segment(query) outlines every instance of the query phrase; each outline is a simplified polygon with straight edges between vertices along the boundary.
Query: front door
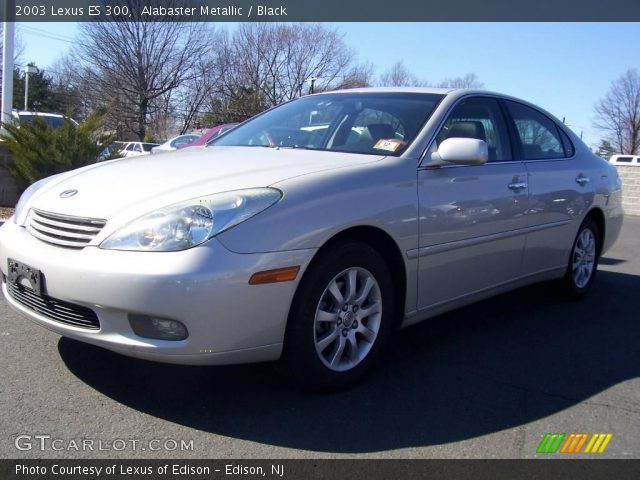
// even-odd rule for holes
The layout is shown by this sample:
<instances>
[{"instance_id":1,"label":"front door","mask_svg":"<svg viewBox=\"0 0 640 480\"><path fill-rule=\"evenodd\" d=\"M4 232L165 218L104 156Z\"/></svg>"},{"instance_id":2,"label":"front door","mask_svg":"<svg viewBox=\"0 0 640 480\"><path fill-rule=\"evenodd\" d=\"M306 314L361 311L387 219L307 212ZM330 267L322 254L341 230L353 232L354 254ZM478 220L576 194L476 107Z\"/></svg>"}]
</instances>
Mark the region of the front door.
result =
<instances>
[{"instance_id":1,"label":"front door","mask_svg":"<svg viewBox=\"0 0 640 480\"><path fill-rule=\"evenodd\" d=\"M453 109L436 139L437 144L447 138L458 137L477 138L487 142L489 150L489 162L478 166L448 166L420 168L418 172L418 190L420 211L419 284L418 310L434 308L446 302L506 283L520 276L527 223L526 216L528 201L527 173L523 163L514 159L505 118L497 100L489 97L471 97L463 100Z\"/></svg>"}]
</instances>

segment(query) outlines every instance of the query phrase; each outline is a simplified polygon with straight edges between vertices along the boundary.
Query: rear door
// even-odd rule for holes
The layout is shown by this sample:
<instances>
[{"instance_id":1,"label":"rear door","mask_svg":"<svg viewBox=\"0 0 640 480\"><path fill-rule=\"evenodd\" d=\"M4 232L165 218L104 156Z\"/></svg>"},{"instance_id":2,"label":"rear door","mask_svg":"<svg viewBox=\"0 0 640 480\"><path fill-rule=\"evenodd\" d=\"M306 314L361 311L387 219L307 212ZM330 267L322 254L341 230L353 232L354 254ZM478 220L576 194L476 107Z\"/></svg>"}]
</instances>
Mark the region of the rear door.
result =
<instances>
[{"instance_id":1,"label":"rear door","mask_svg":"<svg viewBox=\"0 0 640 480\"><path fill-rule=\"evenodd\" d=\"M575 149L566 133L550 118L538 110L515 101L505 101L515 132L520 154L528 173L530 204L528 216L529 230L523 263L523 269L526 274L540 273L558 268L566 267L570 250L578 227L577 223L584 214L593 201L593 190L590 175L579 158L575 153Z\"/></svg>"},{"instance_id":2,"label":"rear door","mask_svg":"<svg viewBox=\"0 0 640 480\"><path fill-rule=\"evenodd\" d=\"M489 149L489 163L478 166L446 166L418 169L418 192L420 208L419 288L419 310L431 307L508 282L521 275L521 264L525 238L528 197L526 170L522 162L515 160L505 117L499 101L491 97L467 97L459 102L450 113L437 137L436 143L452 137L478 138L487 142Z\"/></svg>"}]
</instances>

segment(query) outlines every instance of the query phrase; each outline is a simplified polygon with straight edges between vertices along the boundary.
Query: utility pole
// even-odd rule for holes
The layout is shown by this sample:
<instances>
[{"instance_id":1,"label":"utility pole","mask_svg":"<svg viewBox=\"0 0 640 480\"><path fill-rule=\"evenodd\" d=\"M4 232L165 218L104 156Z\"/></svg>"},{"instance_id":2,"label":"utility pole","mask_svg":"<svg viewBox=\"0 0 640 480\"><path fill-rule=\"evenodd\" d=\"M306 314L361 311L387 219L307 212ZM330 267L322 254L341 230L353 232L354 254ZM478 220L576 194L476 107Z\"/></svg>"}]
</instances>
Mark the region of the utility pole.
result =
<instances>
[{"instance_id":1,"label":"utility pole","mask_svg":"<svg viewBox=\"0 0 640 480\"><path fill-rule=\"evenodd\" d=\"M1 120L3 124L12 122L13 86L14 50L15 26L14 20L15 18L15 0L5 0L3 13L4 21L3 44L2 83Z\"/></svg>"},{"instance_id":2,"label":"utility pole","mask_svg":"<svg viewBox=\"0 0 640 480\"><path fill-rule=\"evenodd\" d=\"M310 94L313 94L314 92L314 87L315 81L319 79L319 77L317 77L311 76L313 77L309 77L305 82L309 82L310 84Z\"/></svg>"},{"instance_id":3,"label":"utility pole","mask_svg":"<svg viewBox=\"0 0 640 480\"><path fill-rule=\"evenodd\" d=\"M25 77L25 89L24 106L24 110L27 111L29 110L28 106L29 86L29 78L31 74L35 74L38 70L35 66L31 65L26 65L24 69Z\"/></svg>"}]
</instances>

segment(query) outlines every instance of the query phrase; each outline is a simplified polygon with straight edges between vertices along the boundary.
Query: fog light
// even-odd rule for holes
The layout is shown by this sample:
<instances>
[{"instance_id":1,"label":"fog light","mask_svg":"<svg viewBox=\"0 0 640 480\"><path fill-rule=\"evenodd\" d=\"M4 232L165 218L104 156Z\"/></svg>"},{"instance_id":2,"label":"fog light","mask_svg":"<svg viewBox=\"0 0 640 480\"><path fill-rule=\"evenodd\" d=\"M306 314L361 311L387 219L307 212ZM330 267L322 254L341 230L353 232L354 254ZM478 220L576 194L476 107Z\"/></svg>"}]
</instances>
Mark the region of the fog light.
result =
<instances>
[{"instance_id":1,"label":"fog light","mask_svg":"<svg viewBox=\"0 0 640 480\"><path fill-rule=\"evenodd\" d=\"M129 321L135 334L142 337L149 338L167 340L184 340L189 336L185 325L180 322L175 320L159 318L136 314L129 314Z\"/></svg>"}]
</instances>

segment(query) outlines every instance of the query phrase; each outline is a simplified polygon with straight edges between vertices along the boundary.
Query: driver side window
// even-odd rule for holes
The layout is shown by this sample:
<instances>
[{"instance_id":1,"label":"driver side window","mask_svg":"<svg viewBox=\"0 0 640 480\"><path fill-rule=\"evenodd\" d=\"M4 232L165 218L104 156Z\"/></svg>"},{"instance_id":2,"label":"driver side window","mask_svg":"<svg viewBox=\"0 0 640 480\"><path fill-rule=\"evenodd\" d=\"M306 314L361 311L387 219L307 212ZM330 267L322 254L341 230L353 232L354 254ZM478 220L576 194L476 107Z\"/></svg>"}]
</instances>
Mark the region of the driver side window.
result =
<instances>
[{"instance_id":1,"label":"driver side window","mask_svg":"<svg viewBox=\"0 0 640 480\"><path fill-rule=\"evenodd\" d=\"M436 138L438 144L449 138L473 138L485 141L488 146L489 162L507 161L512 160L511 146L505 120L497 100L492 98L484 97L476 97L461 101L453 110Z\"/></svg>"}]
</instances>

